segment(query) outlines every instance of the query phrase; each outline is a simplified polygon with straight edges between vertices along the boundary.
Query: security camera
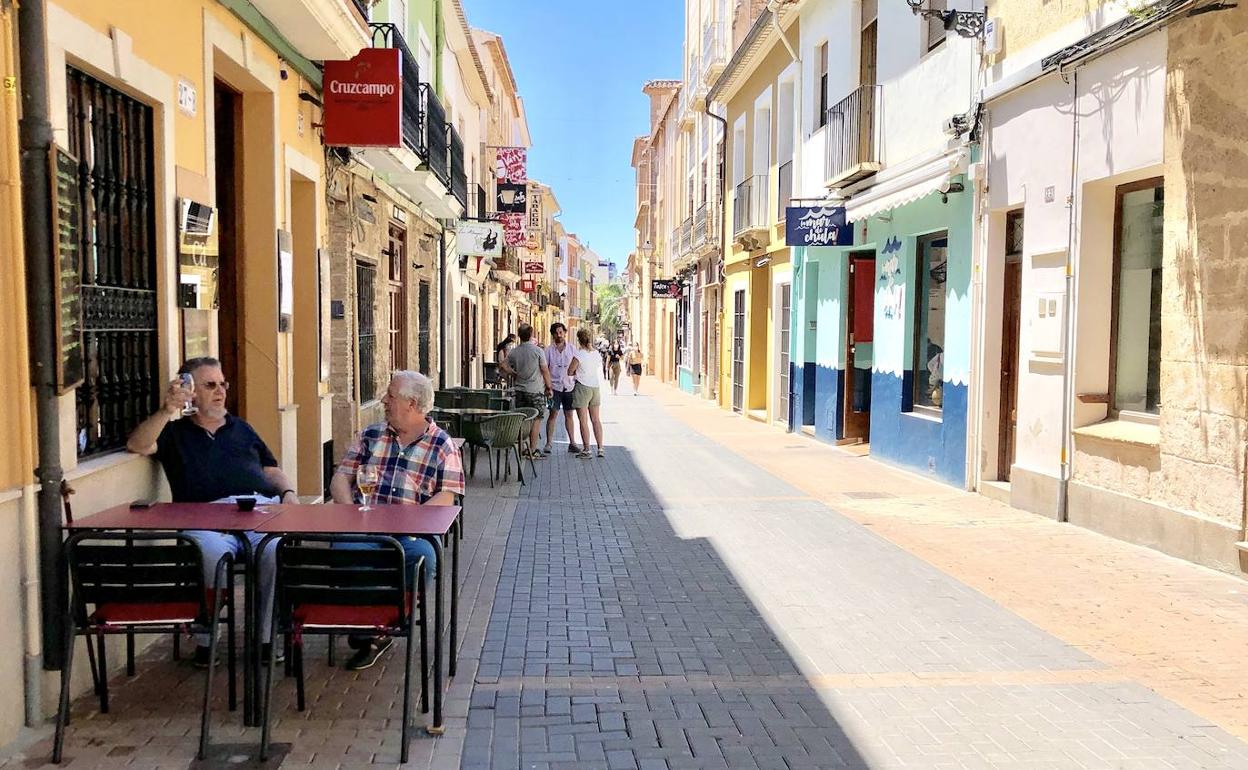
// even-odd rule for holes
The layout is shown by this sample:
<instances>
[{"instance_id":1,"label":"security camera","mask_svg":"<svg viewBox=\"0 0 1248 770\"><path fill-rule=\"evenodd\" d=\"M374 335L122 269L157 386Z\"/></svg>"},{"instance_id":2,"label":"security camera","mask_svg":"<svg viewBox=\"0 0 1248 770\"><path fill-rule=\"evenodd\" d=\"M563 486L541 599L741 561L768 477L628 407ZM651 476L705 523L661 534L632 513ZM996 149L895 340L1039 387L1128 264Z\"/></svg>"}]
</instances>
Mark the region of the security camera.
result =
<instances>
[{"instance_id":1,"label":"security camera","mask_svg":"<svg viewBox=\"0 0 1248 770\"><path fill-rule=\"evenodd\" d=\"M948 195L964 192L965 187L961 182L944 181L937 189L942 198L942 203L948 203Z\"/></svg>"}]
</instances>

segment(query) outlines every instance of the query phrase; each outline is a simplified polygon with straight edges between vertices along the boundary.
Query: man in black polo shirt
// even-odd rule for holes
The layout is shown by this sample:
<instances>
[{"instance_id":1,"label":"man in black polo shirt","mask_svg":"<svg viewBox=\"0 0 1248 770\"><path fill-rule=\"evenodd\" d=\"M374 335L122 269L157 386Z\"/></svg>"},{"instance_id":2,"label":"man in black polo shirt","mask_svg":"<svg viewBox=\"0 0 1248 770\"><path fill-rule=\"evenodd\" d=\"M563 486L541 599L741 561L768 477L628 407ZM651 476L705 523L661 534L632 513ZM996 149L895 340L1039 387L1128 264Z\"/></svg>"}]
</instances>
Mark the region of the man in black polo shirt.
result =
<instances>
[{"instance_id":1,"label":"man in black polo shirt","mask_svg":"<svg viewBox=\"0 0 1248 770\"><path fill-rule=\"evenodd\" d=\"M291 483L264 442L247 422L228 413L225 404L228 385L217 358L191 358L179 370L179 375L190 373L194 387L184 387L179 378L171 382L161 409L138 426L128 440L127 449L138 454L157 457L165 472L174 502L233 502L236 496L255 496L259 502L299 502ZM216 582L213 567L226 552L239 556L241 545L231 536L220 532L187 531L202 549L207 585ZM275 549L269 548L263 556L259 577L261 621L261 639L268 640L270 633ZM196 665L208 665L207 636L197 637ZM190 416L181 415L185 404L192 403L198 411ZM247 533L254 546L262 537L256 533Z\"/></svg>"}]
</instances>

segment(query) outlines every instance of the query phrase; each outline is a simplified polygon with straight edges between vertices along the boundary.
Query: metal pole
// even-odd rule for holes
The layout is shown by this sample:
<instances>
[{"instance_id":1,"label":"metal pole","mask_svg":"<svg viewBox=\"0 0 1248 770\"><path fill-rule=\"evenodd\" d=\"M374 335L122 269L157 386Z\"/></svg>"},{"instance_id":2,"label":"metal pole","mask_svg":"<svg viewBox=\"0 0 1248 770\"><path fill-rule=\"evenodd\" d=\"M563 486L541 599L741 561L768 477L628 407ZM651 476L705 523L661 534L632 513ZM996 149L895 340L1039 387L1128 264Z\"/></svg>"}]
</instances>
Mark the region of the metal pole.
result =
<instances>
[{"instance_id":1,"label":"metal pole","mask_svg":"<svg viewBox=\"0 0 1248 770\"><path fill-rule=\"evenodd\" d=\"M64 587L60 569L61 533L61 503L59 491L63 473L60 462L58 393L56 380L57 346L55 311L46 300L55 294L56 268L53 258L50 165L52 129L49 119L45 0L28 0L19 6L18 18L22 113L19 125L25 250L30 318L32 382L35 390L38 460L38 525L43 667L48 670L59 670L63 661L60 646Z\"/></svg>"},{"instance_id":2,"label":"metal pole","mask_svg":"<svg viewBox=\"0 0 1248 770\"><path fill-rule=\"evenodd\" d=\"M447 366L446 355L446 336L448 332L446 321L446 284L448 279L446 268L445 229L440 229L439 234L439 349L438 384L439 389L445 389L445 374Z\"/></svg>"}]
</instances>

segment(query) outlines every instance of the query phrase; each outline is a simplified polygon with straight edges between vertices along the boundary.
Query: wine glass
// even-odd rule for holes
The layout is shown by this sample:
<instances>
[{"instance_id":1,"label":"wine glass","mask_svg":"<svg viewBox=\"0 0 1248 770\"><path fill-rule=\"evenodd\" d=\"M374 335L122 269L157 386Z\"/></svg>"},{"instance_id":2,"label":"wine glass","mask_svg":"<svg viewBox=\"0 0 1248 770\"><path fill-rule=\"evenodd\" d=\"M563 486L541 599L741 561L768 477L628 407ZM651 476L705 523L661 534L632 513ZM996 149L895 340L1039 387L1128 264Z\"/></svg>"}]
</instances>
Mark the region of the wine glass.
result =
<instances>
[{"instance_id":1,"label":"wine glass","mask_svg":"<svg viewBox=\"0 0 1248 770\"><path fill-rule=\"evenodd\" d=\"M194 390L194 382L193 377L189 372L179 375L182 387ZM198 413L198 408L190 401L186 401L180 413L184 416L189 416Z\"/></svg>"},{"instance_id":2,"label":"wine glass","mask_svg":"<svg viewBox=\"0 0 1248 770\"><path fill-rule=\"evenodd\" d=\"M373 510L369 504L376 492L379 481L380 470L376 465L368 464L362 464L357 469L356 482L361 494L363 504L359 510L364 511Z\"/></svg>"}]
</instances>

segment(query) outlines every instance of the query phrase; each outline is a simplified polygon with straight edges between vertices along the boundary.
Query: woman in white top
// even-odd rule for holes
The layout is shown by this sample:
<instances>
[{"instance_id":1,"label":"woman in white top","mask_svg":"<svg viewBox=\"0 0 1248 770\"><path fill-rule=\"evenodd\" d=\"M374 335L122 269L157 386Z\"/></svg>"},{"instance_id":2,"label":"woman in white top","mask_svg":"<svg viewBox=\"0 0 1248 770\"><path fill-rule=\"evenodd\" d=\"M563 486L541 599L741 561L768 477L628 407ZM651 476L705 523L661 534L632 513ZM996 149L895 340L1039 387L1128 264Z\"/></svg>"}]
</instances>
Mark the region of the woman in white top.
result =
<instances>
[{"instance_id":1,"label":"woman in white top","mask_svg":"<svg viewBox=\"0 0 1248 770\"><path fill-rule=\"evenodd\" d=\"M572 396L573 406L577 412L583 450L576 455L581 458L591 458L590 445L590 425L592 421L593 432L597 445L597 457L605 457L603 446L603 430L600 418L600 409L601 397L600 391L601 379L600 367L601 357L598 351L592 347L590 333L584 329L579 329L576 334L577 344L573 361L569 364L568 372L575 382Z\"/></svg>"}]
</instances>

